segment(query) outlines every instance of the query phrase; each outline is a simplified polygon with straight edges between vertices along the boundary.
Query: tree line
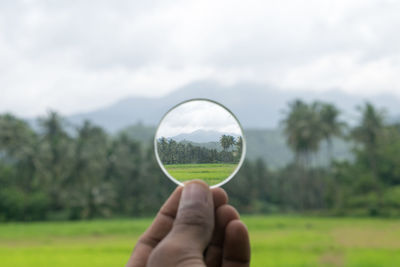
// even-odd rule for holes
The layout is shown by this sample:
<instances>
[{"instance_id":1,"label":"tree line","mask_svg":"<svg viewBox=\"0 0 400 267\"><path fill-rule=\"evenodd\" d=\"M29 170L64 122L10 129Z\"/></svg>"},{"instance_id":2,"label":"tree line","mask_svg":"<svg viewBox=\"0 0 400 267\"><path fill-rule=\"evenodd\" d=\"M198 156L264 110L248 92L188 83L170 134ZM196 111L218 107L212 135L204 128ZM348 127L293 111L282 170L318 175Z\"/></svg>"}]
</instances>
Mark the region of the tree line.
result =
<instances>
[{"instance_id":1,"label":"tree line","mask_svg":"<svg viewBox=\"0 0 400 267\"><path fill-rule=\"evenodd\" d=\"M164 164L174 164L219 163L238 163L240 159L242 150L242 138L240 137L236 138L230 135L225 135L225 134L220 137L219 142L223 150L219 151L215 148L209 148L187 141L178 142L171 138L160 137L157 141L157 149L160 160Z\"/></svg>"},{"instance_id":2,"label":"tree line","mask_svg":"<svg viewBox=\"0 0 400 267\"><path fill-rule=\"evenodd\" d=\"M10 114L0 115L0 221L11 221L85 219L99 217L143 216L153 215L175 187L162 173L156 162L153 148L150 144L140 143L124 132L110 136L101 128L87 121L78 126L71 125L57 113L51 112L38 121L38 127L33 128L23 120ZM282 121L282 130L285 134L289 146L296 155L292 163L281 169L273 170L263 160L246 161L236 177L224 186L233 204L243 213L308 212L315 214L377 216L400 216L400 124L389 121L386 113L367 103L359 107L359 120L356 125L348 125L340 120L340 111L332 104L320 102L307 103L296 99L288 105ZM317 152L322 143L332 145L332 138L344 138L354 147L352 160L338 161L333 158L329 166L323 167L313 164Z\"/></svg>"},{"instance_id":3,"label":"tree line","mask_svg":"<svg viewBox=\"0 0 400 267\"><path fill-rule=\"evenodd\" d=\"M298 179L299 187L297 197L304 193L304 198L300 199L298 203L302 209L317 208L327 210L334 214L400 216L400 123L388 120L386 110L379 110L370 103L365 103L357 108L359 119L356 125L349 125L340 120L340 110L332 104L320 102L306 103L298 99L290 103L282 123L288 144L295 154L295 161L292 166L287 166L286 171L297 170L289 179ZM312 165L312 160L323 141L331 148L333 138L342 138L353 144L353 160L339 161L332 159L331 165L325 168L318 168ZM315 189L315 194L310 193ZM282 174L283 169L278 175Z\"/></svg>"}]
</instances>

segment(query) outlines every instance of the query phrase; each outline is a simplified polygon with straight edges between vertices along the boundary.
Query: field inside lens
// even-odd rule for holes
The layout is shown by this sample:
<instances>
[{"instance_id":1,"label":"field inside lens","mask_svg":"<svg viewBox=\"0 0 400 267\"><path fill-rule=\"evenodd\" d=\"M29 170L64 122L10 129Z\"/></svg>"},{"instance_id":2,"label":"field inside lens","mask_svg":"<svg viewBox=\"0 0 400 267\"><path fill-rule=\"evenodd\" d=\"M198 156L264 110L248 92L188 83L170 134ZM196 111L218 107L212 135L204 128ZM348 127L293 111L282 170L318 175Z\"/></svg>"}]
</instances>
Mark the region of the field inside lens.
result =
<instances>
[{"instance_id":1,"label":"field inside lens","mask_svg":"<svg viewBox=\"0 0 400 267\"><path fill-rule=\"evenodd\" d=\"M242 145L243 141L241 136L232 134L206 131L197 131L189 134L171 137L161 137L157 139L157 149L159 157L164 167L173 178L181 182L198 179L202 180L211 186L222 182L230 176L235 170L240 160L242 152Z\"/></svg>"},{"instance_id":2,"label":"field inside lens","mask_svg":"<svg viewBox=\"0 0 400 267\"><path fill-rule=\"evenodd\" d=\"M226 179L235 169L238 165L236 163L232 164L226 163L212 163L208 164L204 163L202 164L174 164L164 165L170 175L176 179L182 182L198 179L205 181L208 185L214 185L219 183Z\"/></svg>"}]
</instances>

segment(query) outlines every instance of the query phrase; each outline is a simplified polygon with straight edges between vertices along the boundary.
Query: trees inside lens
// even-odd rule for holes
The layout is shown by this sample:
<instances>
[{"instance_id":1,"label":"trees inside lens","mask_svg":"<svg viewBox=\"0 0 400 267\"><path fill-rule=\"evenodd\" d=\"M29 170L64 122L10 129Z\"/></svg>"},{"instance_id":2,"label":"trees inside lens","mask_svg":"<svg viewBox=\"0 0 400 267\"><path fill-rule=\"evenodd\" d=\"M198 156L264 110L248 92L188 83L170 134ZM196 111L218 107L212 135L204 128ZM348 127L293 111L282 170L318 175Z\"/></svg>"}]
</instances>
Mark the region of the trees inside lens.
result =
<instances>
[{"instance_id":1,"label":"trees inside lens","mask_svg":"<svg viewBox=\"0 0 400 267\"><path fill-rule=\"evenodd\" d=\"M164 117L159 126L156 135L155 143L158 160L161 165L168 176L180 182L196 179L200 179L211 185L216 185L231 177L240 166L243 159L244 143L242 130L237 120L232 113L222 106L214 102L206 100L192 100L183 103L170 110Z\"/></svg>"}]
</instances>

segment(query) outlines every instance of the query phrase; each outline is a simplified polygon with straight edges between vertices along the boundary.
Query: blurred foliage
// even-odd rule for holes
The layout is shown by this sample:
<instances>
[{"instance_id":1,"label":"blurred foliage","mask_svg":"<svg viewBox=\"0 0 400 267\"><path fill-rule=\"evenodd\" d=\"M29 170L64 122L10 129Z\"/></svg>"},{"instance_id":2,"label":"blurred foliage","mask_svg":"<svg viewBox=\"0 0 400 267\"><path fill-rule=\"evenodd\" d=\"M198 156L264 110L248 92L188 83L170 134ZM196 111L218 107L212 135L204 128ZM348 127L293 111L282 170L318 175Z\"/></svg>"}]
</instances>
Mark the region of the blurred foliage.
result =
<instances>
[{"instance_id":1,"label":"blurred foliage","mask_svg":"<svg viewBox=\"0 0 400 267\"><path fill-rule=\"evenodd\" d=\"M79 126L71 125L55 112L51 112L39 120L39 128L34 130L23 120L9 114L0 115L0 221L63 220L87 219L100 217L143 216L155 213L174 188L174 184L166 178L156 163L152 141L138 141L125 132L111 136L101 128L87 121ZM385 113L366 103L359 108L360 118L358 125L349 127L339 120L340 112L333 104L319 102L307 103L297 100L290 104L282 122L289 146L296 156L292 163L278 169L272 168L263 160L246 161L235 178L224 186L230 197L231 203L244 213L298 212L320 214L374 216L400 216L400 125L385 122ZM352 160L332 161L329 166L322 167L311 163L318 160L318 152L321 145L332 146L332 138L342 138L354 144Z\"/></svg>"}]
</instances>

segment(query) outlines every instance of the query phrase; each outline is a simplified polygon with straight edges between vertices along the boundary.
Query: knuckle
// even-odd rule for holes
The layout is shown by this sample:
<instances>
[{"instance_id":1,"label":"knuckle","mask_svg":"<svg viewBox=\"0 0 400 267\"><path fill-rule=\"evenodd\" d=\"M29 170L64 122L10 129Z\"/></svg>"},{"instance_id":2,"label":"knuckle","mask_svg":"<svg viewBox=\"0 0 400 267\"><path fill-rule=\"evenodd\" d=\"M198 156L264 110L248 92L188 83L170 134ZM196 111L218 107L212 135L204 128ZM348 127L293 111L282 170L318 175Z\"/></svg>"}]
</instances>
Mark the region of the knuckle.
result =
<instances>
[{"instance_id":1,"label":"knuckle","mask_svg":"<svg viewBox=\"0 0 400 267\"><path fill-rule=\"evenodd\" d=\"M169 257L172 255L178 255L187 254L188 252L188 246L181 242L176 242L168 241L170 242L165 242L158 247L157 248L158 251L162 256Z\"/></svg>"},{"instance_id":2,"label":"knuckle","mask_svg":"<svg viewBox=\"0 0 400 267\"><path fill-rule=\"evenodd\" d=\"M187 263L199 259L199 255L189 246L182 242L178 242L175 240L167 239L158 246L155 249L151 254L148 261L148 266L163 266L170 267L175 266L173 267L180 266L195 266L190 264L185 264Z\"/></svg>"},{"instance_id":3,"label":"knuckle","mask_svg":"<svg viewBox=\"0 0 400 267\"><path fill-rule=\"evenodd\" d=\"M213 214L210 215L204 207L199 207L194 205L190 205L181 208L179 216L175 222L175 226L177 227L181 227L192 226L200 228L206 230L213 227L214 218L213 220L212 215Z\"/></svg>"}]
</instances>

